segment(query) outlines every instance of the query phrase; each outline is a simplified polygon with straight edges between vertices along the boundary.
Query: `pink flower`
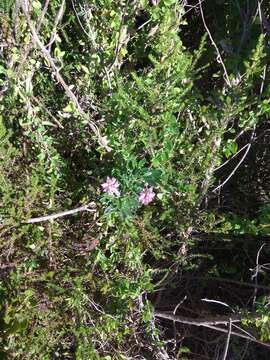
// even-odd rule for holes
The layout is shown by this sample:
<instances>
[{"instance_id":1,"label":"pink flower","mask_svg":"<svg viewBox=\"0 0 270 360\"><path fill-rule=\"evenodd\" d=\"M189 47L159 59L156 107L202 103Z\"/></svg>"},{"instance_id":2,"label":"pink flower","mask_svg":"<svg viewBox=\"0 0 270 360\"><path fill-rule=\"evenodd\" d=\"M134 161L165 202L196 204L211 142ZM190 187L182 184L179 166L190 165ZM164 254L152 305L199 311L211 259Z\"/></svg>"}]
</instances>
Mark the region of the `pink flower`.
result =
<instances>
[{"instance_id":1,"label":"pink flower","mask_svg":"<svg viewBox=\"0 0 270 360\"><path fill-rule=\"evenodd\" d=\"M120 194L119 189L118 189L120 185L116 178L111 177L107 177L106 182L102 184L101 185L103 189L103 191L111 195L114 195L119 196Z\"/></svg>"},{"instance_id":2,"label":"pink flower","mask_svg":"<svg viewBox=\"0 0 270 360\"><path fill-rule=\"evenodd\" d=\"M139 202L144 205L148 205L151 201L152 202L155 197L155 194L152 187L145 187L141 192L139 196Z\"/></svg>"}]
</instances>

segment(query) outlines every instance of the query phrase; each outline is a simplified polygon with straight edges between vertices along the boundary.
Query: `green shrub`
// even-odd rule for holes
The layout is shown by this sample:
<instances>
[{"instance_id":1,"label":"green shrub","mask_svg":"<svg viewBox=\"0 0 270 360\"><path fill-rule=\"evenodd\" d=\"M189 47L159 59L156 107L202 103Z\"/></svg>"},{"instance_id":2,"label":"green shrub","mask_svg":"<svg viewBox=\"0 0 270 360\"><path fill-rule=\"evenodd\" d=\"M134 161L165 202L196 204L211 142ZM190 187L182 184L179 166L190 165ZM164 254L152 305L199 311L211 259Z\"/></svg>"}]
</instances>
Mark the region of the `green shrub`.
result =
<instances>
[{"instance_id":1,"label":"green shrub","mask_svg":"<svg viewBox=\"0 0 270 360\"><path fill-rule=\"evenodd\" d=\"M201 32L200 43L194 50L185 46L183 7L177 1L161 0L157 7L147 1L134 2L103 0L71 2L62 7L60 1L51 1L41 24L43 3L35 0L29 7L28 16L21 8L16 19L8 20L6 26L12 27L16 20L15 35L7 31L7 46L0 58L0 85L6 88L1 92L0 143L0 222L2 262L7 270L0 286L2 355L14 359L129 359L147 350L154 359L166 347L153 320L153 307L149 299L165 275L178 263L186 272L199 266L199 255L191 253L186 262L186 247L195 248L195 241L188 239L190 230L268 234L268 206L264 207L258 220L242 219L234 213L232 217L225 214L223 220L214 212L201 206L215 184L215 170L225 159L237 154L238 145L235 134L241 131L247 135L269 111L267 91L255 96L255 89L259 86L266 59L266 43L263 36L257 36L248 55L241 58L241 74L235 74L226 58L231 86L225 84L220 69L216 70L216 55L209 51L207 37ZM36 224L28 224L31 218L74 208L91 202L95 203L94 212L86 211ZM117 181L118 187L113 195L101 189L108 177ZM204 91L201 81L206 68L213 87ZM150 189L155 199L144 205L139 196ZM100 141L99 134L112 150L108 153ZM42 47L39 42L46 44L54 65ZM12 5L5 2L4 12L8 13ZM31 25L40 28L35 36ZM189 352L184 346L178 353ZM99 129L93 133L92 123ZM59 73L66 84L59 82ZM182 249L175 251L181 242ZM268 339L264 331L263 340Z\"/></svg>"}]
</instances>

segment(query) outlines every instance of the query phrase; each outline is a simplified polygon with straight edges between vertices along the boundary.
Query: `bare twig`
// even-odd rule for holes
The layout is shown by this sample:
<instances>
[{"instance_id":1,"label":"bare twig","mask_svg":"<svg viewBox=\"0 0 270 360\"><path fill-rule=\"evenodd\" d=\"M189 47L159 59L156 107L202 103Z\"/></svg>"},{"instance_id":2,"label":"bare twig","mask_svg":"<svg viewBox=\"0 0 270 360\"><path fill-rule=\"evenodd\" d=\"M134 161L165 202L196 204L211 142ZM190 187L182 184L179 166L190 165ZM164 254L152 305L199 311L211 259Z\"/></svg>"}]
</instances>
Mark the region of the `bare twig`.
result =
<instances>
[{"instance_id":1,"label":"bare twig","mask_svg":"<svg viewBox=\"0 0 270 360\"><path fill-rule=\"evenodd\" d=\"M270 345L261 341L256 339L257 338L250 337L248 336L237 332L231 331L231 335L233 335L256 343L266 347L270 349ZM218 331L225 333L229 332L226 329L218 327L219 326L206 325L205 327Z\"/></svg>"},{"instance_id":2,"label":"bare twig","mask_svg":"<svg viewBox=\"0 0 270 360\"><path fill-rule=\"evenodd\" d=\"M214 40L208 27L206 23L202 6L202 2L199 3L201 15L204 26L208 34L213 46L215 47L217 54L217 58L218 62L220 62L223 68L224 72L224 79L227 84L230 88L231 84L231 82L230 82L227 70L221 55L219 49Z\"/></svg>"},{"instance_id":3,"label":"bare twig","mask_svg":"<svg viewBox=\"0 0 270 360\"><path fill-rule=\"evenodd\" d=\"M237 322L241 322L246 317L239 315L234 315L230 318L226 317L215 317L210 319L200 318L190 318L173 314L174 313L170 313L155 311L154 314L157 318L158 317L174 321L183 323L183 324L200 326L211 325L215 326L216 325L228 325L231 320L231 323Z\"/></svg>"},{"instance_id":4,"label":"bare twig","mask_svg":"<svg viewBox=\"0 0 270 360\"><path fill-rule=\"evenodd\" d=\"M176 328L175 321L173 321L174 335L174 349L176 348L177 340L177 333ZM177 310L183 303L187 298L186 294L183 299L178 303L174 309L173 313L174 315L176 314Z\"/></svg>"},{"instance_id":5,"label":"bare twig","mask_svg":"<svg viewBox=\"0 0 270 360\"><path fill-rule=\"evenodd\" d=\"M215 171L216 171L225 165L231 160L235 157L246 148L247 148L243 156L240 161L231 173L224 182L214 189L213 192L214 192L224 186L227 182L234 174L243 162L245 159L251 147L251 145L254 140L255 129L255 125L254 125L252 134L249 143L244 146L235 154L223 164L215 169ZM262 80L260 88L260 99L261 97L263 92L265 81L267 68L266 64L263 69ZM261 3L262 2L258 1L258 11L260 19L261 25L261 29L263 32L263 26L262 24L263 20L262 18ZM245 16L245 24L247 21L246 17L248 17L248 16L248 10ZM241 49L237 49L239 50L238 53ZM241 48L241 43L240 46Z\"/></svg>"},{"instance_id":6,"label":"bare twig","mask_svg":"<svg viewBox=\"0 0 270 360\"><path fill-rule=\"evenodd\" d=\"M186 3L187 4L183 4L181 5L185 8L188 8L183 15L183 16L187 15L190 11L195 10L196 10L197 7L204 2L206 1L204 0L199 0L197 4L193 5L190 4L190 5Z\"/></svg>"},{"instance_id":7,"label":"bare twig","mask_svg":"<svg viewBox=\"0 0 270 360\"><path fill-rule=\"evenodd\" d=\"M65 1L66 0L62 0L62 2L56 16L54 25L52 34L49 42L46 46L50 52L51 48L51 47L55 40L56 39L57 27L62 18L64 13Z\"/></svg>"},{"instance_id":8,"label":"bare twig","mask_svg":"<svg viewBox=\"0 0 270 360\"><path fill-rule=\"evenodd\" d=\"M160 318L177 322L184 324L189 325L208 328L225 333L228 333L228 330L216 325L227 325L231 323L231 326L235 322L240 322L245 318L238 317L238 320L236 317L232 318L224 318L221 320L218 318L210 320L204 319L196 319L179 316L168 313L161 312L155 311L153 316ZM245 339L249 340L256 343L264 346L270 349L270 345L247 335L237 332L230 330L230 336L233 335Z\"/></svg>"},{"instance_id":9,"label":"bare twig","mask_svg":"<svg viewBox=\"0 0 270 360\"><path fill-rule=\"evenodd\" d=\"M234 323L233 325L232 323L233 328L235 328L239 330L240 332L245 334L249 337L255 339L256 339L255 336L254 336L245 330L240 327Z\"/></svg>"},{"instance_id":10,"label":"bare twig","mask_svg":"<svg viewBox=\"0 0 270 360\"><path fill-rule=\"evenodd\" d=\"M248 339L245 343L245 345L242 353L240 358L238 359L241 360L245 360L246 358L247 353L250 343L250 342Z\"/></svg>"},{"instance_id":11,"label":"bare twig","mask_svg":"<svg viewBox=\"0 0 270 360\"><path fill-rule=\"evenodd\" d=\"M218 186L214 189L213 188L212 192L215 192L224 186L231 178L244 161L246 157L247 156L252 144L255 134L255 125L254 125L252 133L250 139L249 143L247 144L247 148L244 154L239 162L235 167L228 177Z\"/></svg>"},{"instance_id":12,"label":"bare twig","mask_svg":"<svg viewBox=\"0 0 270 360\"><path fill-rule=\"evenodd\" d=\"M255 131L256 127L254 124L253 130L249 143L247 144L234 155L230 160L246 147L248 147L247 148L243 156L240 161L237 165L233 170L230 175L226 178L226 180L222 182L219 186L218 186L212 191L214 192L218 190L226 184L229 180L232 177L243 162L245 159L251 147L251 145L254 139ZM261 98L264 86L266 74L267 66L265 65L263 70L261 87L260 88L260 98ZM258 3L258 8L261 21L262 22L261 8L261 4L259 0ZM221 165L224 166L228 161ZM219 166L216 170L220 168Z\"/></svg>"},{"instance_id":13,"label":"bare twig","mask_svg":"<svg viewBox=\"0 0 270 360\"><path fill-rule=\"evenodd\" d=\"M17 73L20 74L26 61L29 54L33 46L33 42L30 42L26 47L22 58L18 67ZM38 34L40 30L44 20L46 13L47 13L50 0L46 0L41 14L38 22L36 30L37 34Z\"/></svg>"},{"instance_id":14,"label":"bare twig","mask_svg":"<svg viewBox=\"0 0 270 360\"><path fill-rule=\"evenodd\" d=\"M267 67L267 65L265 65L263 70L262 79L260 90L260 98L263 92L265 82Z\"/></svg>"},{"instance_id":15,"label":"bare twig","mask_svg":"<svg viewBox=\"0 0 270 360\"><path fill-rule=\"evenodd\" d=\"M33 38L33 40L40 49L43 56L47 60L54 72L55 76L58 81L62 86L66 94L75 105L78 112L88 123L91 129L96 136L100 145L109 152L112 150L108 145L106 137L102 137L98 128L94 122L89 119L89 115L86 114L82 108L77 98L73 92L68 85L67 85L59 71L59 70L55 64L54 60L49 52L41 41L33 24L31 20L24 4L23 11L26 17L28 25L31 31Z\"/></svg>"},{"instance_id":16,"label":"bare twig","mask_svg":"<svg viewBox=\"0 0 270 360\"><path fill-rule=\"evenodd\" d=\"M260 21L261 28L261 32L263 33L264 27L264 22L263 15L261 7L262 2L259 0L258 1L258 9ZM261 86L260 87L260 99L261 99L264 87L266 75L267 65L265 65L263 70Z\"/></svg>"},{"instance_id":17,"label":"bare twig","mask_svg":"<svg viewBox=\"0 0 270 360\"><path fill-rule=\"evenodd\" d=\"M203 298L205 299L201 299L201 301L212 303L214 303L219 304L228 308L234 312L233 308L232 310L231 307L229 305L224 302L218 301L218 300Z\"/></svg>"},{"instance_id":18,"label":"bare twig","mask_svg":"<svg viewBox=\"0 0 270 360\"><path fill-rule=\"evenodd\" d=\"M240 153L247 147L249 146L249 143L247 143L247 144L242 147L242 148L237 151L237 153L236 153L223 163L221 165L214 169L215 172L222 168L223 167L227 164Z\"/></svg>"},{"instance_id":19,"label":"bare twig","mask_svg":"<svg viewBox=\"0 0 270 360\"><path fill-rule=\"evenodd\" d=\"M89 36L88 32L85 29L81 21L75 6L74 1L75 0L71 0L72 7L78 22L82 30L87 37L89 37Z\"/></svg>"},{"instance_id":20,"label":"bare twig","mask_svg":"<svg viewBox=\"0 0 270 360\"><path fill-rule=\"evenodd\" d=\"M214 192L215 192L224 186L230 179L235 173L240 166L242 164L246 157L250 149L251 145L250 142L247 147L247 150L245 152L243 156L237 165L233 170L229 176L218 186L213 190L211 191Z\"/></svg>"},{"instance_id":21,"label":"bare twig","mask_svg":"<svg viewBox=\"0 0 270 360\"><path fill-rule=\"evenodd\" d=\"M258 286L257 288L258 282L258 274L260 270L259 260L260 254L262 250L265 245L265 243L263 243L257 253L256 260L256 264L255 273L252 277L252 280L255 279L255 286L253 296L253 308L255 308L255 305L257 296Z\"/></svg>"},{"instance_id":22,"label":"bare twig","mask_svg":"<svg viewBox=\"0 0 270 360\"><path fill-rule=\"evenodd\" d=\"M261 6L261 2L262 1L258 0L258 10L260 21L261 31L263 34L263 20Z\"/></svg>"},{"instance_id":23,"label":"bare twig","mask_svg":"<svg viewBox=\"0 0 270 360\"><path fill-rule=\"evenodd\" d=\"M270 131L270 129L268 129L264 131L259 135L253 138L251 142L251 139L250 142L246 144L240 149L236 153L223 163L219 166L214 169L215 173L217 171L226 165L233 159L239 155L243 150L251 144L251 145L256 142L265 135L265 133ZM235 142L241 135L245 133L245 130L242 130L237 136L234 140ZM266 72L266 67L265 70Z\"/></svg>"},{"instance_id":24,"label":"bare twig","mask_svg":"<svg viewBox=\"0 0 270 360\"><path fill-rule=\"evenodd\" d=\"M24 223L30 224L42 222L50 220L53 220L58 218L63 217L70 215L76 214L76 213L85 211L94 212L97 210L93 209L89 209L89 207L94 206L94 203L89 203L91 204L84 205L80 207L74 209L61 212L54 214L29 219Z\"/></svg>"},{"instance_id":25,"label":"bare twig","mask_svg":"<svg viewBox=\"0 0 270 360\"><path fill-rule=\"evenodd\" d=\"M239 1L237 0L236 2L242 20L243 26L242 34L239 43L239 45L237 49L237 54L239 55L245 42L246 42L247 36L250 29L249 28L251 23L250 18L251 13L250 15L249 5L246 11L242 11L240 7Z\"/></svg>"},{"instance_id":26,"label":"bare twig","mask_svg":"<svg viewBox=\"0 0 270 360\"><path fill-rule=\"evenodd\" d=\"M62 129L64 129L64 127L51 112L38 98L33 96L32 98L38 105L44 109L46 113L50 116L55 123L56 125Z\"/></svg>"},{"instance_id":27,"label":"bare twig","mask_svg":"<svg viewBox=\"0 0 270 360\"><path fill-rule=\"evenodd\" d=\"M231 319L229 319L228 332L227 338L226 340L226 344L225 346L223 355L222 360L226 360L228 352L230 339L232 330L232 324Z\"/></svg>"}]
</instances>

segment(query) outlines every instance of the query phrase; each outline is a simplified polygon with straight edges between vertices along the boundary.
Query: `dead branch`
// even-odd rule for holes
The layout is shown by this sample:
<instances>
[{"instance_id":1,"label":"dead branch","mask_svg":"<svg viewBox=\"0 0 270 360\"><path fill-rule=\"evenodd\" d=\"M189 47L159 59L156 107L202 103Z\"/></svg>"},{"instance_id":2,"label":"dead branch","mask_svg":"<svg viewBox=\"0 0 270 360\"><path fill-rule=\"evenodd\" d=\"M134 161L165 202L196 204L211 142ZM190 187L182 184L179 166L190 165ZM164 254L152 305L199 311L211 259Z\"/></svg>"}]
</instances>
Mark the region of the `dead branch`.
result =
<instances>
[{"instance_id":1,"label":"dead branch","mask_svg":"<svg viewBox=\"0 0 270 360\"><path fill-rule=\"evenodd\" d=\"M50 40L48 45L47 46L48 50L51 51L51 47L54 42L56 38L57 31L57 27L59 23L62 19L64 13L65 1L66 0L62 0L62 2L56 16L54 25Z\"/></svg>"},{"instance_id":2,"label":"dead branch","mask_svg":"<svg viewBox=\"0 0 270 360\"><path fill-rule=\"evenodd\" d=\"M225 346L222 360L226 360L228 352L230 339L232 330L232 324L231 319L229 319L228 332L227 338L226 340L226 344Z\"/></svg>"},{"instance_id":3,"label":"dead branch","mask_svg":"<svg viewBox=\"0 0 270 360\"><path fill-rule=\"evenodd\" d=\"M84 205L80 207L74 209L61 212L54 214L29 219L24 223L31 224L52 220L70 215L76 214L76 213L85 211L94 212L97 210L93 209L89 209L89 207L93 207L94 205L94 203L89 203L91 204Z\"/></svg>"},{"instance_id":4,"label":"dead branch","mask_svg":"<svg viewBox=\"0 0 270 360\"><path fill-rule=\"evenodd\" d=\"M51 118L59 128L64 129L64 127L51 112L37 97L32 96L32 98L38 105L44 109L44 110Z\"/></svg>"},{"instance_id":5,"label":"dead branch","mask_svg":"<svg viewBox=\"0 0 270 360\"><path fill-rule=\"evenodd\" d=\"M215 326L216 325L228 325L231 320L231 323L238 322L240 322L245 319L245 317L241 315L234 315L229 318L227 317L215 317L206 319L204 318L190 318L177 315L176 315L172 313L168 313L155 311L154 314L155 316L174 321L183 323L183 324L200 326L211 325Z\"/></svg>"},{"instance_id":6,"label":"dead branch","mask_svg":"<svg viewBox=\"0 0 270 360\"><path fill-rule=\"evenodd\" d=\"M17 73L19 74L21 73L25 63L32 48L34 44L32 43L34 42L30 42L30 43L26 45L25 50L23 54L22 58L18 67ZM40 30L44 20L46 13L47 13L50 0L46 0L41 14L38 22L36 30L37 34L38 34ZM20 0L18 0L18 8L20 4Z\"/></svg>"},{"instance_id":7,"label":"dead branch","mask_svg":"<svg viewBox=\"0 0 270 360\"><path fill-rule=\"evenodd\" d=\"M161 318L188 325L211 328L211 329L225 333L228 333L228 330L216 325L224 325L228 326L231 322L232 325L235 322L240 322L246 318L239 315L235 315L229 318L228 317L224 317L208 319L204 319L196 318L198 319L189 318L177 315L173 315L172 313L167 313L156 311L154 313L155 317ZM270 344L265 343L251 336L246 335L235 331L230 331L230 336L232 335L249 340L264 346L270 349Z\"/></svg>"},{"instance_id":8,"label":"dead branch","mask_svg":"<svg viewBox=\"0 0 270 360\"><path fill-rule=\"evenodd\" d=\"M250 149L255 136L255 134L256 126L254 125L252 133L250 139L249 143L247 144L247 148L244 154L239 162L235 167L228 177L218 186L214 189L213 188L212 192L215 192L221 188L228 182L238 169L244 161L246 157L247 156Z\"/></svg>"},{"instance_id":9,"label":"dead branch","mask_svg":"<svg viewBox=\"0 0 270 360\"><path fill-rule=\"evenodd\" d=\"M204 26L212 43L212 44L216 50L217 54L217 58L218 62L220 62L223 68L224 72L224 79L227 84L230 88L231 84L231 82L230 82L227 70L221 55L217 45L216 44L206 23L202 6L202 2L199 3L201 15L203 23Z\"/></svg>"},{"instance_id":10,"label":"dead branch","mask_svg":"<svg viewBox=\"0 0 270 360\"><path fill-rule=\"evenodd\" d=\"M91 129L96 136L99 143L106 151L110 152L112 149L108 146L106 137L102 137L100 133L99 129L94 122L89 119L89 115L85 113L80 104L78 99L70 88L66 83L59 71L59 70L55 64L54 60L49 52L41 41L35 28L29 16L25 2L23 2L22 8L24 13L33 38L34 43L40 48L42 56L47 60L50 66L54 72L55 76L58 81L62 86L66 94L75 105L78 112L88 123Z\"/></svg>"}]
</instances>

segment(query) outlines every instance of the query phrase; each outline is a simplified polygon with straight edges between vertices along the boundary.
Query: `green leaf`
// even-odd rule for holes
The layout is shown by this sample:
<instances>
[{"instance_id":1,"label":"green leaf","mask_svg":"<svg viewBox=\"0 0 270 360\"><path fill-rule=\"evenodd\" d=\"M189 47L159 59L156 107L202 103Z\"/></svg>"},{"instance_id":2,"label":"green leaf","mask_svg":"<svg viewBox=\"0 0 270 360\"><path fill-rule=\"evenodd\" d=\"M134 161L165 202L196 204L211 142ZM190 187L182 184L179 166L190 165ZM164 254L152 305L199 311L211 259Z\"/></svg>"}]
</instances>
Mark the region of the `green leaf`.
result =
<instances>
[{"instance_id":1,"label":"green leaf","mask_svg":"<svg viewBox=\"0 0 270 360\"><path fill-rule=\"evenodd\" d=\"M67 113L71 113L74 112L75 108L75 106L73 102L71 102L62 110Z\"/></svg>"}]
</instances>

